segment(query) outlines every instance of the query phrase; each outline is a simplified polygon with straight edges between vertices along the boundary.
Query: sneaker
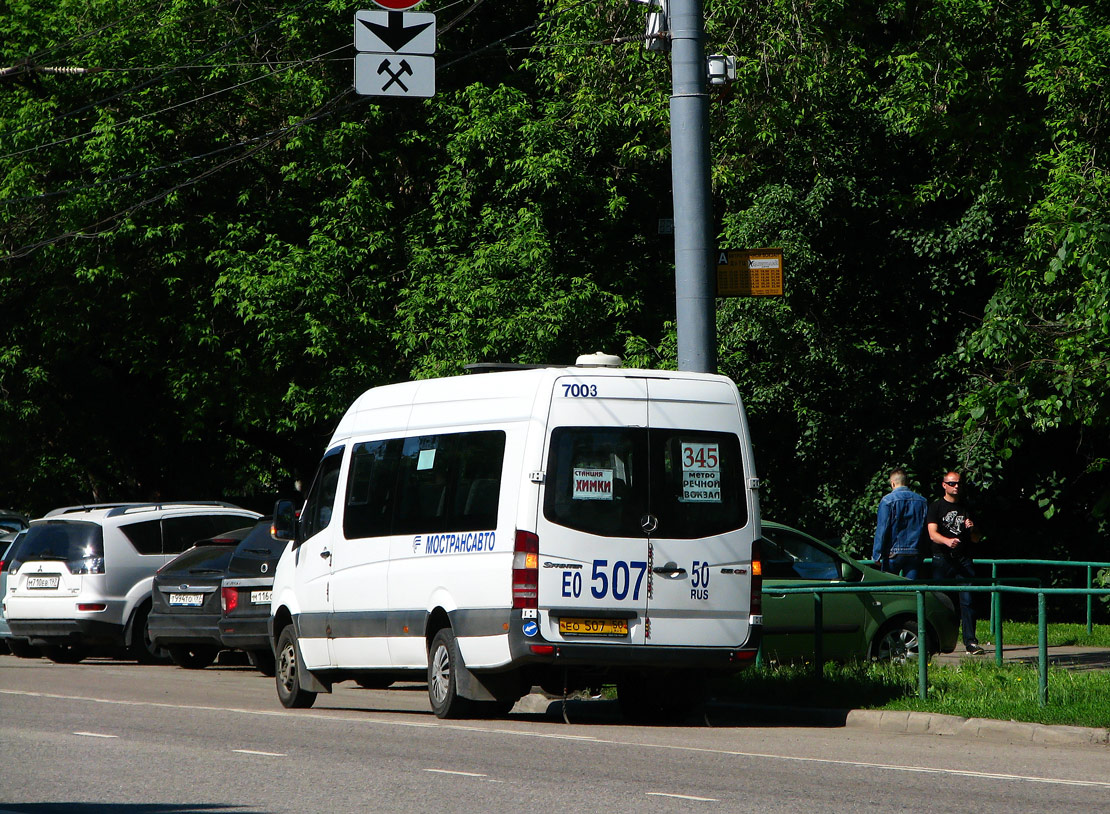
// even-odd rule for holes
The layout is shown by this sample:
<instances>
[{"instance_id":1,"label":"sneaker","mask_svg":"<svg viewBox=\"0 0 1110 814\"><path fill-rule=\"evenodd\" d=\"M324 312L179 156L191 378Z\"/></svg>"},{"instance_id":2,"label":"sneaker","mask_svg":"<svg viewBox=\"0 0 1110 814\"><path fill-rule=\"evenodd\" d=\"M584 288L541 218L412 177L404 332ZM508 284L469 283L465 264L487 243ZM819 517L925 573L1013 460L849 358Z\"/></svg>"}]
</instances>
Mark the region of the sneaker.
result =
<instances>
[{"instance_id":1,"label":"sneaker","mask_svg":"<svg viewBox=\"0 0 1110 814\"><path fill-rule=\"evenodd\" d=\"M979 655L985 653L984 648L980 646L978 642L973 641L965 644L966 652L971 655Z\"/></svg>"}]
</instances>

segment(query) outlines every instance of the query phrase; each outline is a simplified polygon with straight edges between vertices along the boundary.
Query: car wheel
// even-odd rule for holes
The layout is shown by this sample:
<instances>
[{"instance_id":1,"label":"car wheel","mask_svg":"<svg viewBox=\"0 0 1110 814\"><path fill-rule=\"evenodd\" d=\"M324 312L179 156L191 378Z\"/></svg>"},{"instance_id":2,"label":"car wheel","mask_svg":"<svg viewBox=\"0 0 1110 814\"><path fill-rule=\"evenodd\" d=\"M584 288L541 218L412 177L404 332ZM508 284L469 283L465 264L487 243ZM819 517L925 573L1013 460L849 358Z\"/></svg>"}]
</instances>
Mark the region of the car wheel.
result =
<instances>
[{"instance_id":1,"label":"car wheel","mask_svg":"<svg viewBox=\"0 0 1110 814\"><path fill-rule=\"evenodd\" d=\"M260 672L263 676L272 677L275 675L276 663L272 651L268 650L259 650L247 651L247 655L250 665Z\"/></svg>"},{"instance_id":2,"label":"car wheel","mask_svg":"<svg viewBox=\"0 0 1110 814\"><path fill-rule=\"evenodd\" d=\"M24 639L17 639L13 638L7 640L8 646L12 654L19 658L38 658L42 656L39 648L30 644L30 642Z\"/></svg>"},{"instance_id":3,"label":"car wheel","mask_svg":"<svg viewBox=\"0 0 1110 814\"><path fill-rule=\"evenodd\" d=\"M143 664L167 664L171 662L170 654L166 649L155 644L151 636L148 623L151 605L148 603L141 606L136 612L132 624L131 643L128 653L130 657Z\"/></svg>"},{"instance_id":4,"label":"car wheel","mask_svg":"<svg viewBox=\"0 0 1110 814\"><path fill-rule=\"evenodd\" d=\"M75 664L80 662L86 657L87 653L86 649L82 645L71 643L64 643L60 644L48 645L42 649L47 658L57 663L64 664Z\"/></svg>"},{"instance_id":5,"label":"car wheel","mask_svg":"<svg viewBox=\"0 0 1110 814\"><path fill-rule=\"evenodd\" d=\"M889 661L899 663L904 662L908 659L917 657L918 651L918 636L916 619L902 618L889 621L881 628L872 641L869 654L870 659L874 661Z\"/></svg>"},{"instance_id":6,"label":"car wheel","mask_svg":"<svg viewBox=\"0 0 1110 814\"><path fill-rule=\"evenodd\" d=\"M458 695L456 670L460 660L456 639L451 629L445 628L438 631L433 638L429 649L428 672L428 691L432 708L437 717L444 719L464 717L469 713L471 706L468 700Z\"/></svg>"},{"instance_id":7,"label":"car wheel","mask_svg":"<svg viewBox=\"0 0 1110 814\"><path fill-rule=\"evenodd\" d=\"M318 693L301 689L299 681L299 668L297 654L296 634L293 625L288 625L281 632L278 642L275 670L275 678L278 697L283 706L287 708L308 708L312 706Z\"/></svg>"},{"instance_id":8,"label":"car wheel","mask_svg":"<svg viewBox=\"0 0 1110 814\"><path fill-rule=\"evenodd\" d=\"M210 665L215 661L219 651L217 647L202 645L175 645L167 647L170 657L175 664L185 669L202 669Z\"/></svg>"}]
</instances>

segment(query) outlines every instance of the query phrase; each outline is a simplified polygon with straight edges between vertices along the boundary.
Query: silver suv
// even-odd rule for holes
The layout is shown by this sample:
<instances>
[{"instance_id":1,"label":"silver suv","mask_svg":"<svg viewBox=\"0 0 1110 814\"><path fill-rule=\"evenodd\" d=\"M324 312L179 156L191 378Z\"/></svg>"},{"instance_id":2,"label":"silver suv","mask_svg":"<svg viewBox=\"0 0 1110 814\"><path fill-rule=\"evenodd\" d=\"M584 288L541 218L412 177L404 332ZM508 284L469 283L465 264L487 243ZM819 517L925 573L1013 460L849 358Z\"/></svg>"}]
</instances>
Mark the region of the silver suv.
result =
<instances>
[{"instance_id":1,"label":"silver suv","mask_svg":"<svg viewBox=\"0 0 1110 814\"><path fill-rule=\"evenodd\" d=\"M76 663L93 651L109 651L149 663L166 660L165 655L151 643L147 626L154 572L197 541L253 523L261 515L224 502L183 502L179 503L126 503L60 508L33 522L10 561L4 607L11 634L29 641L55 662Z\"/></svg>"}]
</instances>

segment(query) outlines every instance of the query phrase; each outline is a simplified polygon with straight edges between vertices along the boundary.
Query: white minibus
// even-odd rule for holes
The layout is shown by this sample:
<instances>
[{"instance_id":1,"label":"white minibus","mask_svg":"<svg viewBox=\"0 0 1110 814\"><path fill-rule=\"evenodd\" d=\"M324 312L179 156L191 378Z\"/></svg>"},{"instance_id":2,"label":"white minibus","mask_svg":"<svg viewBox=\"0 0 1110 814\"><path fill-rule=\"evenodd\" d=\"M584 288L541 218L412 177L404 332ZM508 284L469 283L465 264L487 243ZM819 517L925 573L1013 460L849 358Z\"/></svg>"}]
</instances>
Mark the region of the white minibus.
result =
<instances>
[{"instance_id":1,"label":"white minibus","mask_svg":"<svg viewBox=\"0 0 1110 814\"><path fill-rule=\"evenodd\" d=\"M561 696L572 691L615 684L622 713L640 719L684 713L700 700L707 675L737 671L753 662L761 632L758 486L744 412L735 384L726 377L701 373L622 369L616 356L580 356L578 365L481 373L376 387L356 399L334 432L299 515L289 500L277 503L274 532L291 540L275 570L270 634L277 660L277 693L285 707L306 707L338 681L352 679L367 687L385 687L398 680L427 680L432 709L440 717L503 713L534 686Z\"/></svg>"}]
</instances>

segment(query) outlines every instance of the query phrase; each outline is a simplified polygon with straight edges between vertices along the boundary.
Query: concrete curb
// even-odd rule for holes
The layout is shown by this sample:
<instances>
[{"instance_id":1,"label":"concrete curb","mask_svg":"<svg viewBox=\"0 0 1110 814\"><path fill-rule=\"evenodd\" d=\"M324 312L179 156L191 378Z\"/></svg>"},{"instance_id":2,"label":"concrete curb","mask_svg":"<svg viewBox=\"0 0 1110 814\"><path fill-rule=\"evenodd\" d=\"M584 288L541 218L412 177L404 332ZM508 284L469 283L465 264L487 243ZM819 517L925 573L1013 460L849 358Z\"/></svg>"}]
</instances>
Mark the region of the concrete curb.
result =
<instances>
[{"instance_id":1,"label":"concrete curb","mask_svg":"<svg viewBox=\"0 0 1110 814\"><path fill-rule=\"evenodd\" d=\"M913 734L929 734L965 738L977 738L994 741L1023 742L1046 745L1082 744L1087 745L1110 745L1110 728L1093 728L962 717L932 713L878 710L849 710L845 718L845 726L867 728L878 731Z\"/></svg>"}]
</instances>

